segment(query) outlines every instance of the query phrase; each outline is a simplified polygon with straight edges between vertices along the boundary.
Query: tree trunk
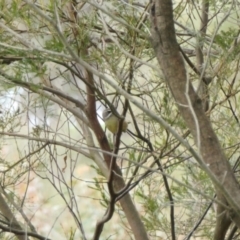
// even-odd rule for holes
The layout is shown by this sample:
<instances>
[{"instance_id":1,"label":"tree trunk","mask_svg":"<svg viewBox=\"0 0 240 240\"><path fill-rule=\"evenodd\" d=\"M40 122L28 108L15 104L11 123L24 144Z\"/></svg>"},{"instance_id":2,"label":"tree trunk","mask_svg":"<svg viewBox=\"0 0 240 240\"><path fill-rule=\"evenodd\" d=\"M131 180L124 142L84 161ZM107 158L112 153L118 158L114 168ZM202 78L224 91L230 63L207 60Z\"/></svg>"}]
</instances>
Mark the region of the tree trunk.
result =
<instances>
[{"instance_id":1,"label":"tree trunk","mask_svg":"<svg viewBox=\"0 0 240 240\"><path fill-rule=\"evenodd\" d=\"M172 3L171 0L153 0L151 4L150 13L152 41L152 44L166 81L172 93L181 114L192 134L195 140L198 150L206 168L210 170L208 174L213 181L216 187L216 192L218 196L223 195L223 200L225 199L228 204L233 210L235 218L232 220L240 227L240 222L239 218L240 214L240 196L239 185L222 150L217 137L213 130L209 119L205 114L202 105L202 101L196 93L191 83L188 79L182 56L180 53L177 41L174 27Z\"/></svg>"}]
</instances>

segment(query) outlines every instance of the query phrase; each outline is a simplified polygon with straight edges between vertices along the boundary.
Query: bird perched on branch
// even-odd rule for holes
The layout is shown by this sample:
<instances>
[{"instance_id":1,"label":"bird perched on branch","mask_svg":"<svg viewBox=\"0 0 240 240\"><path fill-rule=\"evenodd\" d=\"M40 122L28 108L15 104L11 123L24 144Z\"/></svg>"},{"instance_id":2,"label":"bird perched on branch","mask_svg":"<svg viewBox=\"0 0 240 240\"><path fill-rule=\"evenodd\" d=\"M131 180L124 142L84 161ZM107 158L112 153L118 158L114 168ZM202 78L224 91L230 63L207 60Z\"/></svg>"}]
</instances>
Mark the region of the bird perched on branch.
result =
<instances>
[{"instance_id":1,"label":"bird perched on branch","mask_svg":"<svg viewBox=\"0 0 240 240\"><path fill-rule=\"evenodd\" d=\"M119 118L113 114L110 108L107 108L103 111L102 116L103 120L105 123L106 128L114 134L116 134L118 131L119 126L120 118ZM124 120L122 126L122 131L125 132L127 131L128 124L129 123Z\"/></svg>"}]
</instances>

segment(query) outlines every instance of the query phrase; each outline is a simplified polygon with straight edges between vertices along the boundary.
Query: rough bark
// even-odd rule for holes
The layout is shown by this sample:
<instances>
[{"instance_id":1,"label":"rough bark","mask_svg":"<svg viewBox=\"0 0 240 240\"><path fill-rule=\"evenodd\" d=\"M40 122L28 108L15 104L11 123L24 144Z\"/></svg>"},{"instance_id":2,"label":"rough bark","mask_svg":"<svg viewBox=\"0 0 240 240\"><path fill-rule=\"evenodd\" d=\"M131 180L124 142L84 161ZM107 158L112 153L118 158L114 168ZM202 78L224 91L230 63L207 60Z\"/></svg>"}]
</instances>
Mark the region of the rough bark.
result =
<instances>
[{"instance_id":1,"label":"rough bark","mask_svg":"<svg viewBox=\"0 0 240 240\"><path fill-rule=\"evenodd\" d=\"M153 0L151 4L150 16L151 24L152 44L166 81L171 91L181 114L192 134L194 138L200 154L204 162L211 172L210 177L217 179L218 183L217 185L223 187L222 190L220 187L216 187L216 192L218 196L223 195L221 199L226 201L233 210L233 221L240 227L239 215L240 217L240 196L239 185L224 154L217 137L212 127L209 119L205 114L203 109L201 100L195 91L192 85L188 80L186 71L183 59L180 53L178 44L176 38L173 19L173 12L171 0Z\"/></svg>"}]
</instances>

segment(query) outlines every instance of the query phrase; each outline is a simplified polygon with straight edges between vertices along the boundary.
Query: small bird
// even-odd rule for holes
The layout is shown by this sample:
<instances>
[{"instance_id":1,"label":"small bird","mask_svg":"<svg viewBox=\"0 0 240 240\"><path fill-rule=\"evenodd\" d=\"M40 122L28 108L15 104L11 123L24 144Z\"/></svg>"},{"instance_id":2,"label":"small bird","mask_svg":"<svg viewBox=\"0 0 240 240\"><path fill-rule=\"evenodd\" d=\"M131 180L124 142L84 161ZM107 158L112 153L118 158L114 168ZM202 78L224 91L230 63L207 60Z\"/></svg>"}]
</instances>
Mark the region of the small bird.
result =
<instances>
[{"instance_id":1,"label":"small bird","mask_svg":"<svg viewBox=\"0 0 240 240\"><path fill-rule=\"evenodd\" d=\"M112 113L111 109L109 108L107 108L103 111L102 116L103 120L105 123L106 128L114 134L116 134L118 131L119 123L120 119ZM127 131L128 124L124 119L122 126L122 131L125 132Z\"/></svg>"}]
</instances>

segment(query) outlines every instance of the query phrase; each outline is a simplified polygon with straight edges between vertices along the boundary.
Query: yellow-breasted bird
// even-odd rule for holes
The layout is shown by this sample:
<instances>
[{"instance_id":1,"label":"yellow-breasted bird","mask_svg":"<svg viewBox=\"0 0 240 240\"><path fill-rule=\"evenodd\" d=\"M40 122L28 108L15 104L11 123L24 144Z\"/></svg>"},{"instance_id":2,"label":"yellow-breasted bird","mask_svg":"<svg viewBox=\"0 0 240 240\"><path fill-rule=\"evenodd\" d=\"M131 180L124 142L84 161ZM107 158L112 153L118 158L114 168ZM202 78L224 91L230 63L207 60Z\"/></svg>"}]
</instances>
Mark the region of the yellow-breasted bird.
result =
<instances>
[{"instance_id":1,"label":"yellow-breasted bird","mask_svg":"<svg viewBox=\"0 0 240 240\"><path fill-rule=\"evenodd\" d=\"M103 111L102 116L103 120L105 123L106 128L114 134L116 134L118 132L118 128L120 120L118 117L113 114L110 108L107 108ZM124 120L122 126L122 131L125 132L127 131L128 124L129 123Z\"/></svg>"}]
</instances>

